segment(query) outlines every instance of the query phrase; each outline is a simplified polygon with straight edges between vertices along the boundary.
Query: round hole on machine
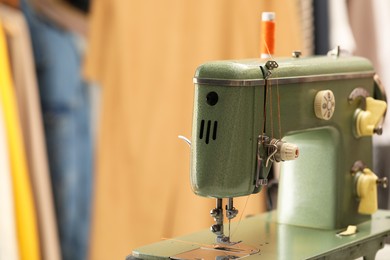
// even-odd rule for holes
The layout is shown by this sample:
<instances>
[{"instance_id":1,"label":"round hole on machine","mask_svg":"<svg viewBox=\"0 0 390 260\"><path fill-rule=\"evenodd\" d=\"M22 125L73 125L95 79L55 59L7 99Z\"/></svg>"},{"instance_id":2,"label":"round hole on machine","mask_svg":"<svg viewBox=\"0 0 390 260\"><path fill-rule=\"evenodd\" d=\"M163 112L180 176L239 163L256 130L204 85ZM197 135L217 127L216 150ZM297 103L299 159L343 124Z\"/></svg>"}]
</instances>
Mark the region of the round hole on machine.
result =
<instances>
[{"instance_id":1,"label":"round hole on machine","mask_svg":"<svg viewBox=\"0 0 390 260\"><path fill-rule=\"evenodd\" d=\"M207 104L210 104L208 105L213 106L217 104L218 100L218 94L216 92L212 91L213 92L209 92L206 97Z\"/></svg>"}]
</instances>

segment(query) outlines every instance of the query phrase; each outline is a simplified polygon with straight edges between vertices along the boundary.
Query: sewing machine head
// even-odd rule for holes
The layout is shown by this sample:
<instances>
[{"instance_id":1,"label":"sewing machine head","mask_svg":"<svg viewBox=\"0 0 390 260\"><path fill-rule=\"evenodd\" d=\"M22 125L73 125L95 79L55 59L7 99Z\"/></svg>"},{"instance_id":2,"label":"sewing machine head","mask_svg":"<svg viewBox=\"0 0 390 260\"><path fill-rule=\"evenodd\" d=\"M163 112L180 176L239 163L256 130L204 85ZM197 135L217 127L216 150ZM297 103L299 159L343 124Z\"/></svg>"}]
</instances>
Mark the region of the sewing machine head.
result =
<instances>
[{"instance_id":1,"label":"sewing machine head","mask_svg":"<svg viewBox=\"0 0 390 260\"><path fill-rule=\"evenodd\" d=\"M217 242L231 244L229 236L224 235L222 199L227 198L226 216L230 220L238 213L233 204L233 198L259 192L267 182L267 177L273 163L287 161L282 164L278 200L278 222L283 223L325 229L332 229L365 221L376 209L376 183L382 182L368 169L372 167L372 134L381 133L381 122L384 117L386 106L384 91L374 76L374 71L369 61L364 58L331 56L303 58L296 57L277 60L261 60L219 61L203 64L197 70L194 78L195 90L191 152L191 183L193 191L198 195L217 199L217 207L210 212L216 222L211 229L217 236Z\"/></svg>"}]
</instances>

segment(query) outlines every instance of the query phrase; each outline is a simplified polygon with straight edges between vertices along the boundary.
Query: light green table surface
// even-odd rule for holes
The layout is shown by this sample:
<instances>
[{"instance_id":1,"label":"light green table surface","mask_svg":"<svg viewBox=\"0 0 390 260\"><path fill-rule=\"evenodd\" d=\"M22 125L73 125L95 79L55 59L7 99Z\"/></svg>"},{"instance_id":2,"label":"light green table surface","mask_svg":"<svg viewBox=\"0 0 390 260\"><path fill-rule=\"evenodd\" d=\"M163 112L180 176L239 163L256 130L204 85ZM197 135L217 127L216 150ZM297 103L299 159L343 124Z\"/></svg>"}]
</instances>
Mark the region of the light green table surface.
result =
<instances>
[{"instance_id":1,"label":"light green table surface","mask_svg":"<svg viewBox=\"0 0 390 260\"><path fill-rule=\"evenodd\" d=\"M355 235L341 237L336 234L342 230L323 230L299 227L295 226L280 224L276 223L276 212L266 213L252 217L233 223L231 227L232 235L232 241L241 240L246 244L260 249L259 253L244 258L248 260L257 259L355 259L365 255L365 260L374 259L377 251L384 247L384 239L390 235L390 211L380 210L372 216L372 220L361 223L357 226L358 231ZM200 248L202 244L214 244L215 236L208 229L203 231L169 240L165 240L138 248L133 250L132 255L127 259L134 259L133 257L144 259L167 259L180 253Z\"/></svg>"}]
</instances>

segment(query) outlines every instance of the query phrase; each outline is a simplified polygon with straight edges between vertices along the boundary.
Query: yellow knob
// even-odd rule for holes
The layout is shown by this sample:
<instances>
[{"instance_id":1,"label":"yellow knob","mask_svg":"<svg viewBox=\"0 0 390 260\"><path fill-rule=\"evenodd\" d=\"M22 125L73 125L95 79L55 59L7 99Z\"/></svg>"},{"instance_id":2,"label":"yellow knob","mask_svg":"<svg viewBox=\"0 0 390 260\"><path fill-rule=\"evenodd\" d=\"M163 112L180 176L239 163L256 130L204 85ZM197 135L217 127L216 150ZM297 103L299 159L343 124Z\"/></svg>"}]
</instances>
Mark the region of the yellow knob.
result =
<instances>
[{"instance_id":1,"label":"yellow knob","mask_svg":"<svg viewBox=\"0 0 390 260\"><path fill-rule=\"evenodd\" d=\"M365 136L371 136L375 133L379 123L383 117L386 110L387 106L386 102L381 100L376 100L371 97L366 97L366 110L362 110L358 112L356 123L356 130L358 137Z\"/></svg>"},{"instance_id":2,"label":"yellow knob","mask_svg":"<svg viewBox=\"0 0 390 260\"><path fill-rule=\"evenodd\" d=\"M360 199L358 210L359 214L372 214L378 210L377 201L377 182L378 178L369 168L364 168L362 174L358 176L357 185L357 194Z\"/></svg>"}]
</instances>

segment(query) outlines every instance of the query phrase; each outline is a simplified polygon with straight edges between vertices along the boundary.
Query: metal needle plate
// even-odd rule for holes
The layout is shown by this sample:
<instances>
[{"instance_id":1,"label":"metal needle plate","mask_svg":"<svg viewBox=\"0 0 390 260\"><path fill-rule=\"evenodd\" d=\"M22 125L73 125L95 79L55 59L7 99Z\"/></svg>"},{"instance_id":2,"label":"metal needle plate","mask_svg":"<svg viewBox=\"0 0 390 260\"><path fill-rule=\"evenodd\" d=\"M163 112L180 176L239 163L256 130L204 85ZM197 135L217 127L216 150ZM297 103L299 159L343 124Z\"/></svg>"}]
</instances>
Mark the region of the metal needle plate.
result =
<instances>
[{"instance_id":1,"label":"metal needle plate","mask_svg":"<svg viewBox=\"0 0 390 260\"><path fill-rule=\"evenodd\" d=\"M182 260L184 259L189 260L221 260L236 259L240 259L259 252L260 250L256 248L240 243L233 246L227 246L219 245L207 247L204 246L197 249L192 250L170 257L171 259Z\"/></svg>"}]
</instances>

